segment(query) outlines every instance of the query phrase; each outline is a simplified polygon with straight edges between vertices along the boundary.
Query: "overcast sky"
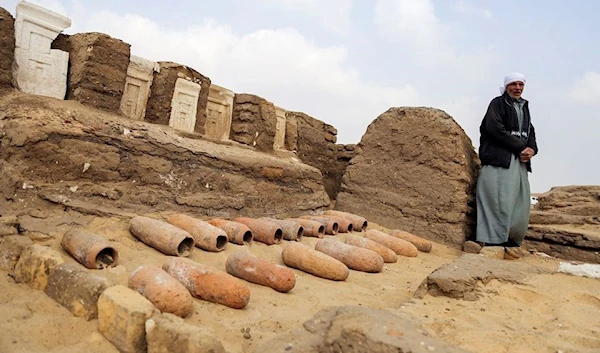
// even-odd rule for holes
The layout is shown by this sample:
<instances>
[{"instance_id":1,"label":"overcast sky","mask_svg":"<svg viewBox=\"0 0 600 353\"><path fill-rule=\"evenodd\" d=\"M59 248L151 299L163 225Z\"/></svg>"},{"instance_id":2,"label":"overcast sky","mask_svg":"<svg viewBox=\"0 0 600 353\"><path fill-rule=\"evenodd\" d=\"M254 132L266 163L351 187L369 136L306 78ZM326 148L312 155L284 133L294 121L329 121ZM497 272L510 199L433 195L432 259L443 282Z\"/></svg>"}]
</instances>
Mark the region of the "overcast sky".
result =
<instances>
[{"instance_id":1,"label":"overcast sky","mask_svg":"<svg viewBox=\"0 0 600 353\"><path fill-rule=\"evenodd\" d=\"M357 143L371 121L391 106L429 106L445 110L459 123L471 138L475 147L479 145L478 127L490 100L496 95L506 72L521 71L529 78L523 96L528 99L538 138L539 155L533 158L532 192L543 192L556 185L600 184L600 47L600 2L592 0L506 0L502 1L466 0L232 0L207 1L37 0L33 2L71 17L73 24L65 33L101 31L131 44L132 54L156 61L173 61L188 65L211 78L212 82L238 92L257 94L288 110L301 111L337 127L339 143ZM0 0L0 5L14 14L16 0Z\"/></svg>"}]
</instances>

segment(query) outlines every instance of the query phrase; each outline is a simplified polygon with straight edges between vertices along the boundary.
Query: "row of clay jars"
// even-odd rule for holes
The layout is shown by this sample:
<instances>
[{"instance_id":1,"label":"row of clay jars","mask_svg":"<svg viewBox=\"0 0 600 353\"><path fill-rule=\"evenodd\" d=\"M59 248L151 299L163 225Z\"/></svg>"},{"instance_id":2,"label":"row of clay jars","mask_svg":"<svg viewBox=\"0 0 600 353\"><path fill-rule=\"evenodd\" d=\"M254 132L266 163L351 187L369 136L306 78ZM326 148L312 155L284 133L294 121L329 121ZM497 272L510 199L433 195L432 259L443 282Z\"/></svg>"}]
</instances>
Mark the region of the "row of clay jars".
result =
<instances>
[{"instance_id":1,"label":"row of clay jars","mask_svg":"<svg viewBox=\"0 0 600 353\"><path fill-rule=\"evenodd\" d=\"M341 211L331 210L324 211L324 215L339 217L349 220L352 224L353 231L361 232L362 231L366 231L368 226L368 222L367 222L366 218L350 213Z\"/></svg>"},{"instance_id":2,"label":"row of clay jars","mask_svg":"<svg viewBox=\"0 0 600 353\"><path fill-rule=\"evenodd\" d=\"M398 238L390 235L381 231L371 229L366 231L364 237L382 245L394 251L398 255L409 257L416 257L418 253L417 247L411 243L403 239Z\"/></svg>"},{"instance_id":3,"label":"row of clay jars","mask_svg":"<svg viewBox=\"0 0 600 353\"><path fill-rule=\"evenodd\" d=\"M343 263L349 268L359 271L375 273L383 271L384 259L377 252L368 249L347 244L334 239L320 239L315 246L315 250L322 252L338 260Z\"/></svg>"},{"instance_id":4,"label":"row of clay jars","mask_svg":"<svg viewBox=\"0 0 600 353\"><path fill-rule=\"evenodd\" d=\"M424 252L430 252L432 248L432 242L410 233L405 231L396 229L391 232L392 236L405 240L413 244L419 251Z\"/></svg>"}]
</instances>

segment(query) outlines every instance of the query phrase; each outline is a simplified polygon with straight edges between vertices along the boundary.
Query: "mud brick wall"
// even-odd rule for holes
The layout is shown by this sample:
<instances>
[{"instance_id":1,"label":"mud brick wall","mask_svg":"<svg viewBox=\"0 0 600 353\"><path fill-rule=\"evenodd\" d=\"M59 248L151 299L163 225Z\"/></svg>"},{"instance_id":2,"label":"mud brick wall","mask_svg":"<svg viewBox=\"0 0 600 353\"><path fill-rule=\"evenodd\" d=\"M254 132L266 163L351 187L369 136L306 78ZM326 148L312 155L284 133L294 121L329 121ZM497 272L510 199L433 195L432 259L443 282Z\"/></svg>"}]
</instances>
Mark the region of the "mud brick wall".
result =
<instances>
[{"instance_id":1,"label":"mud brick wall","mask_svg":"<svg viewBox=\"0 0 600 353\"><path fill-rule=\"evenodd\" d=\"M298 151L298 127L297 120L293 112L286 112L286 119L285 144L285 149L291 151Z\"/></svg>"},{"instance_id":2,"label":"mud brick wall","mask_svg":"<svg viewBox=\"0 0 600 353\"><path fill-rule=\"evenodd\" d=\"M232 119L230 134L230 139L240 143L252 146L261 151L272 151L275 138L277 117L274 104L258 96L249 94L236 94L234 100Z\"/></svg>"},{"instance_id":3,"label":"mud brick wall","mask_svg":"<svg viewBox=\"0 0 600 353\"><path fill-rule=\"evenodd\" d=\"M15 38L14 19L8 11L0 7L0 87L11 86L12 76L12 67L14 58L15 46Z\"/></svg>"},{"instance_id":4,"label":"mud brick wall","mask_svg":"<svg viewBox=\"0 0 600 353\"><path fill-rule=\"evenodd\" d=\"M289 112L286 114L288 121L295 121L297 126L297 147L298 157L305 163L319 169L323 176L326 191L331 199L334 199L340 186L338 173L335 163L334 153L336 149L335 143L337 140L337 131L334 127L300 112ZM288 134L286 132L286 140ZM293 136L292 132L289 136Z\"/></svg>"},{"instance_id":5,"label":"mud brick wall","mask_svg":"<svg viewBox=\"0 0 600 353\"><path fill-rule=\"evenodd\" d=\"M125 86L130 55L130 45L120 40L101 33L79 33L71 36L60 34L53 43L52 48L69 52L69 67L66 99L75 100L85 105L111 112L119 113L121 101Z\"/></svg>"},{"instance_id":6,"label":"mud brick wall","mask_svg":"<svg viewBox=\"0 0 600 353\"><path fill-rule=\"evenodd\" d=\"M336 199L341 187L342 178L351 160L355 154L358 148L356 144L350 144L346 145L342 144L335 144L335 150L333 164L333 169L330 171L329 178L326 179L326 185L331 191L330 195L329 195L332 200Z\"/></svg>"},{"instance_id":7,"label":"mud brick wall","mask_svg":"<svg viewBox=\"0 0 600 353\"><path fill-rule=\"evenodd\" d=\"M157 124L169 125L171 110L171 104L177 79L180 78L186 78L191 81L200 84L201 88L198 101L196 119L194 131L203 134L205 133L206 111L211 80L190 67L172 62L159 62L160 68L160 72L155 72L152 86L150 96L147 103L145 120Z\"/></svg>"}]
</instances>

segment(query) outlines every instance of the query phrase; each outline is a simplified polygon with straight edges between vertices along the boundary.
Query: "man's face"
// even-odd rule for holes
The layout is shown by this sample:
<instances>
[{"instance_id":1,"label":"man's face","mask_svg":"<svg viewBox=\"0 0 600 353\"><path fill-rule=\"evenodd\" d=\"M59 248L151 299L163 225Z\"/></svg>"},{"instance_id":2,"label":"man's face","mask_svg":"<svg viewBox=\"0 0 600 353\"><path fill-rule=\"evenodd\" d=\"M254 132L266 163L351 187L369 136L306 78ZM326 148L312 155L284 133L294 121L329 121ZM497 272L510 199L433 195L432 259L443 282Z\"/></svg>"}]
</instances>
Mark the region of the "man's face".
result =
<instances>
[{"instance_id":1,"label":"man's face","mask_svg":"<svg viewBox=\"0 0 600 353\"><path fill-rule=\"evenodd\" d=\"M520 81L515 81L517 82L510 83L506 88L506 89L508 93L512 98L517 99L521 97L524 87L524 83Z\"/></svg>"}]
</instances>

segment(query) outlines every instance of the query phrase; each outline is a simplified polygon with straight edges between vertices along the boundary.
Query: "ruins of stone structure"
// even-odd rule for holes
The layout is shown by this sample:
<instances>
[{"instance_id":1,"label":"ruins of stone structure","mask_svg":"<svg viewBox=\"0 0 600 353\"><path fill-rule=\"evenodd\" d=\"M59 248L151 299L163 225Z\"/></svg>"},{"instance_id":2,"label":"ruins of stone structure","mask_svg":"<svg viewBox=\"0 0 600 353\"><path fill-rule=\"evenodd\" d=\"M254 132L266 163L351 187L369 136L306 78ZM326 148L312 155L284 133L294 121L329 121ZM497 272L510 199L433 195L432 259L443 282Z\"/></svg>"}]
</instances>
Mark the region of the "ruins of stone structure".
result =
<instances>
[{"instance_id":1,"label":"ruins of stone structure","mask_svg":"<svg viewBox=\"0 0 600 353\"><path fill-rule=\"evenodd\" d=\"M77 101L85 105L112 112L119 113L130 59L130 45L120 40L101 33L79 33L71 36L62 34L53 42L53 48L69 52L69 69L66 99Z\"/></svg>"},{"instance_id":2,"label":"ruins of stone structure","mask_svg":"<svg viewBox=\"0 0 600 353\"><path fill-rule=\"evenodd\" d=\"M527 248L542 252L565 259L583 261L600 264L600 186L588 185L577 185L573 186L554 187L547 192L539 196L539 202L531 212L530 223L525 242Z\"/></svg>"},{"instance_id":3,"label":"ruins of stone structure","mask_svg":"<svg viewBox=\"0 0 600 353\"><path fill-rule=\"evenodd\" d=\"M340 192L337 196L336 209L357 213L389 228L398 228L435 241L459 248L474 231L475 217L475 189L479 168L479 162L470 139L456 122L447 114L441 110L429 108L390 108L370 124L359 145L360 150L353 158L344 175Z\"/></svg>"},{"instance_id":4,"label":"ruins of stone structure","mask_svg":"<svg viewBox=\"0 0 600 353\"><path fill-rule=\"evenodd\" d=\"M210 84L207 108L207 116L205 128L205 134L207 137L219 140L228 140L231 127L231 123L233 108L233 102L235 93L223 87L214 84Z\"/></svg>"},{"instance_id":5,"label":"ruins of stone structure","mask_svg":"<svg viewBox=\"0 0 600 353\"><path fill-rule=\"evenodd\" d=\"M0 87L7 86L11 86L12 80L12 68L14 57L15 46L14 27L14 19L10 13L4 9L0 7Z\"/></svg>"},{"instance_id":6,"label":"ruins of stone structure","mask_svg":"<svg viewBox=\"0 0 600 353\"><path fill-rule=\"evenodd\" d=\"M273 149L278 150L285 149L286 122L286 110L280 107L275 106L277 122L276 120L276 131L274 141Z\"/></svg>"},{"instance_id":7,"label":"ruins of stone structure","mask_svg":"<svg viewBox=\"0 0 600 353\"><path fill-rule=\"evenodd\" d=\"M71 20L63 16L36 5L21 0L16 6L15 31L15 53L13 71L13 85L22 92L64 99L67 86L67 76L69 57L69 53L55 49L51 49L51 44L61 31L71 26Z\"/></svg>"},{"instance_id":8,"label":"ruins of stone structure","mask_svg":"<svg viewBox=\"0 0 600 353\"><path fill-rule=\"evenodd\" d=\"M231 127L230 138L232 140L247 145L252 146L261 151L272 151L275 141L277 118L275 106L270 102L265 99L255 95L247 94L236 94L234 101Z\"/></svg>"},{"instance_id":9,"label":"ruins of stone structure","mask_svg":"<svg viewBox=\"0 0 600 353\"><path fill-rule=\"evenodd\" d=\"M189 132L194 132L194 128L196 124L196 116L198 108L197 104L201 89L201 85L197 83L189 81L183 78L178 78L175 87L171 104L171 113L168 125L178 130Z\"/></svg>"},{"instance_id":10,"label":"ruins of stone structure","mask_svg":"<svg viewBox=\"0 0 600 353\"><path fill-rule=\"evenodd\" d=\"M165 125L175 126L189 132L205 133L206 115L209 90L211 83L210 79L187 66L171 62L159 62L160 70L155 73L146 108L145 121ZM196 96L195 102L190 101ZM173 107L173 103L178 104Z\"/></svg>"},{"instance_id":11,"label":"ruins of stone structure","mask_svg":"<svg viewBox=\"0 0 600 353\"><path fill-rule=\"evenodd\" d=\"M150 93L150 89L152 85L154 72L160 71L160 66L155 62L132 55L127 69L127 77L122 99L120 105L121 112L126 116L134 120L144 120L146 111L146 107Z\"/></svg>"},{"instance_id":12,"label":"ruins of stone structure","mask_svg":"<svg viewBox=\"0 0 600 353\"><path fill-rule=\"evenodd\" d=\"M334 162L334 155L337 130L332 126L300 112L290 112L288 111L286 115L287 122L292 126L296 125L296 130L295 135L292 127L286 129L286 140L290 140L287 146L290 150L297 150L299 158L305 163L319 169L322 173L327 192L331 199L335 199L336 194L333 189L340 189L332 183L341 177L337 174ZM294 147L294 139L297 143Z\"/></svg>"}]
</instances>

